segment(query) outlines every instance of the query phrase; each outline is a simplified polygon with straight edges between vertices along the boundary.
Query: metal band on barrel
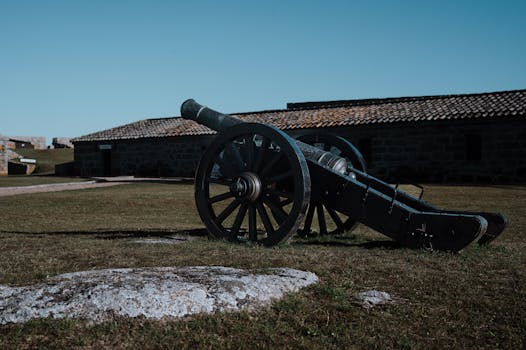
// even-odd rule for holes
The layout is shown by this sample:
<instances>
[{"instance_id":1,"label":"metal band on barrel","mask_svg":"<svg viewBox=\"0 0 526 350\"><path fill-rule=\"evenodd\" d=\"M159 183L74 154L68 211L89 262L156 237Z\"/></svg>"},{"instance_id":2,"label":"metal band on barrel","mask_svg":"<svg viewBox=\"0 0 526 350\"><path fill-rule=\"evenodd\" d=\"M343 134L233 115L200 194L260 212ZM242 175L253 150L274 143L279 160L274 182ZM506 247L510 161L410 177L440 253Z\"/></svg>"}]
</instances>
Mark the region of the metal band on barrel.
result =
<instances>
[{"instance_id":1,"label":"metal band on barrel","mask_svg":"<svg viewBox=\"0 0 526 350\"><path fill-rule=\"evenodd\" d=\"M207 108L206 106L202 106L199 110L196 115L196 120L198 119L200 114L203 110Z\"/></svg>"}]
</instances>

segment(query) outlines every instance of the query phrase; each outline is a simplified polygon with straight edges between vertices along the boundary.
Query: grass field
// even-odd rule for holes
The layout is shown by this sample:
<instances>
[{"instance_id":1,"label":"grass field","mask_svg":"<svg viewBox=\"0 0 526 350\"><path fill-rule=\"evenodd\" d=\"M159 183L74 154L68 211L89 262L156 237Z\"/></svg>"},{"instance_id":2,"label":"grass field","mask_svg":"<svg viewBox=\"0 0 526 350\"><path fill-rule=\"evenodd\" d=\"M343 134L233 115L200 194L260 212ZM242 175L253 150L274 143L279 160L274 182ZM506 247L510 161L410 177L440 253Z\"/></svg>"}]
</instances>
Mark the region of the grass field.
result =
<instances>
[{"instance_id":1,"label":"grass field","mask_svg":"<svg viewBox=\"0 0 526 350\"><path fill-rule=\"evenodd\" d=\"M43 281L46 277L68 272L115 267L221 265L246 268L289 267L316 272L321 281L260 311L197 316L182 320L154 320L118 318L95 326L78 320L36 320L24 324L0 326L0 349L53 348L277 348L337 349L342 348L412 348L431 349L454 348L520 349L526 347L526 186L478 187L446 186L427 186L426 199L435 204L453 209L498 211L507 215L512 222L506 232L489 247L470 246L458 255L399 248L386 238L362 227L350 234L326 239L292 240L290 244L269 248L214 241L202 236L180 245L137 245L129 242L139 236L161 236L169 234L202 234L203 227L195 210L192 185L136 184L109 188L4 197L0 202L0 284L21 285ZM400 303L366 310L356 305L355 294L370 289L384 290L400 299Z\"/></svg>"}]
</instances>

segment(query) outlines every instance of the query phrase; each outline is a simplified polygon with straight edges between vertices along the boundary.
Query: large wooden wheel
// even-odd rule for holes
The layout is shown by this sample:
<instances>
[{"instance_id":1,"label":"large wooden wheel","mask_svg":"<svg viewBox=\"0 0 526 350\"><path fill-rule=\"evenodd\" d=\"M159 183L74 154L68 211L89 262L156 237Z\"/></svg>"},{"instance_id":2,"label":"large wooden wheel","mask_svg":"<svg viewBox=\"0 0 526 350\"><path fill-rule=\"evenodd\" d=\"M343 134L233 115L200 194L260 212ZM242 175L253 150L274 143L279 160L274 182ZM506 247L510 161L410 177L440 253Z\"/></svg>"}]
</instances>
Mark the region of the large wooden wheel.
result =
<instances>
[{"instance_id":1,"label":"large wooden wheel","mask_svg":"<svg viewBox=\"0 0 526 350\"><path fill-rule=\"evenodd\" d=\"M320 199L312 195L308 208L304 226L299 232L300 235L307 236L334 234L340 234L346 231L352 231L358 224L356 221L352 220L347 216L334 210ZM314 133L304 135L298 138L302 142L312 145L346 159L349 173L354 169L364 172L366 172L366 163L360 151L349 141L344 138L331 134ZM332 221L332 226L329 221Z\"/></svg>"},{"instance_id":2,"label":"large wooden wheel","mask_svg":"<svg viewBox=\"0 0 526 350\"><path fill-rule=\"evenodd\" d=\"M235 241L240 240L248 240L270 246L284 241L296 232L304 217L310 197L310 178L306 160L293 139L275 127L254 123L244 123L231 127L217 136L203 155L196 174L195 195L198 212L210 234L214 237Z\"/></svg>"}]
</instances>

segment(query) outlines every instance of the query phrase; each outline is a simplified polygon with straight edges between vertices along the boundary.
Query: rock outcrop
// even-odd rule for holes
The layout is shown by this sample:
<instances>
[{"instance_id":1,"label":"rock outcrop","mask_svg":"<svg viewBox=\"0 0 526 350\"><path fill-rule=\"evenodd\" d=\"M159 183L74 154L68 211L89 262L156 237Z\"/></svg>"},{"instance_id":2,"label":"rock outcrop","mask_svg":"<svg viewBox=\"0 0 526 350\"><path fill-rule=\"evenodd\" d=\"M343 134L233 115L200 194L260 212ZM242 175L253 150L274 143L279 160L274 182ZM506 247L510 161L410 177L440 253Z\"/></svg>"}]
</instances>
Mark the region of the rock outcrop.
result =
<instances>
[{"instance_id":1,"label":"rock outcrop","mask_svg":"<svg viewBox=\"0 0 526 350\"><path fill-rule=\"evenodd\" d=\"M110 319L114 315L159 319L165 317L181 317L192 314L254 309L266 305L290 292L296 291L318 281L317 276L313 273L285 268L268 269L260 273L251 273L245 270L215 266L199 266L195 267L169 267L101 270L64 274L49 279L43 283L31 286L11 287L0 285L0 324L24 322L34 318L79 318L95 322L100 322Z\"/></svg>"}]
</instances>

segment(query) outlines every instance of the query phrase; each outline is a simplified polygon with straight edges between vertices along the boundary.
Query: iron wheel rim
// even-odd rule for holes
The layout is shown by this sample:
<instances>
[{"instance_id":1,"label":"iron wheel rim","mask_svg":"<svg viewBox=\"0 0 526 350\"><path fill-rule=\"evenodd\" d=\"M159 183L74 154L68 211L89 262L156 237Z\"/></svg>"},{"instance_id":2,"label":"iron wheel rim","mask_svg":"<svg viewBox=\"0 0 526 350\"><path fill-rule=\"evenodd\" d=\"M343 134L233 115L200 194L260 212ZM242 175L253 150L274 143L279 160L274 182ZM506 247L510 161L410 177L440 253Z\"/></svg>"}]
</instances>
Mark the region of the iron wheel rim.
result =
<instances>
[{"instance_id":1,"label":"iron wheel rim","mask_svg":"<svg viewBox=\"0 0 526 350\"><path fill-rule=\"evenodd\" d=\"M243 123L230 128L216 137L202 156L196 175L195 198L199 214L209 232L213 237L233 241L247 240L252 242L269 246L286 241L299 227L305 214L310 198L310 178L305 158L293 139L275 127L256 123ZM261 182L261 192L255 199L246 193L254 194L254 184L245 191L236 192L231 189L243 189L235 181L250 182L250 178L258 179L251 182ZM221 186L218 194L212 194L211 185ZM227 162L231 158L237 161Z\"/></svg>"}]
</instances>

